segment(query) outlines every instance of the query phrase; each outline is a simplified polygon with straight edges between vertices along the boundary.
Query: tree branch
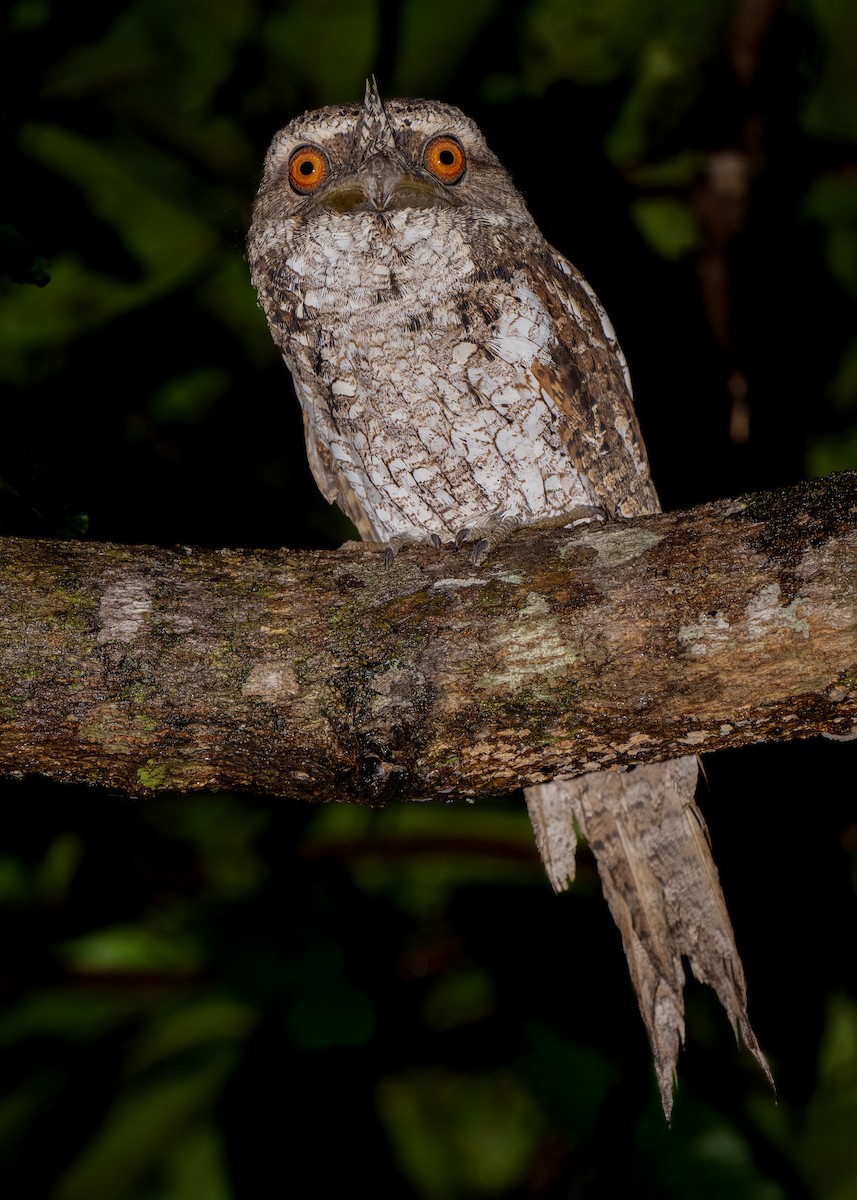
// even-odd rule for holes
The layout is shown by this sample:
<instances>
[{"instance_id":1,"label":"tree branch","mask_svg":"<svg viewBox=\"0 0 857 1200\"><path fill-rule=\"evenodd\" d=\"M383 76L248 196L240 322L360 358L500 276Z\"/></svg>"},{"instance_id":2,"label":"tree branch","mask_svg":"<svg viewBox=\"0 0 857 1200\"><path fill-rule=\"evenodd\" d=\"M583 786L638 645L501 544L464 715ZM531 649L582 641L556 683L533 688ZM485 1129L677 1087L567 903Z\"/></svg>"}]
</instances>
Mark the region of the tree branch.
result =
<instances>
[{"instance_id":1,"label":"tree branch","mask_svg":"<svg viewBox=\"0 0 857 1200\"><path fill-rule=\"evenodd\" d=\"M565 774L748 743L830 733L846 736L857 723L857 474L849 473L771 493L705 505L694 510L566 531L523 530L475 570L463 551L409 548L385 571L376 548L355 543L333 552L165 549L0 538L0 773L99 783L134 794L224 787L314 799L378 800L497 793Z\"/></svg>"}]
</instances>

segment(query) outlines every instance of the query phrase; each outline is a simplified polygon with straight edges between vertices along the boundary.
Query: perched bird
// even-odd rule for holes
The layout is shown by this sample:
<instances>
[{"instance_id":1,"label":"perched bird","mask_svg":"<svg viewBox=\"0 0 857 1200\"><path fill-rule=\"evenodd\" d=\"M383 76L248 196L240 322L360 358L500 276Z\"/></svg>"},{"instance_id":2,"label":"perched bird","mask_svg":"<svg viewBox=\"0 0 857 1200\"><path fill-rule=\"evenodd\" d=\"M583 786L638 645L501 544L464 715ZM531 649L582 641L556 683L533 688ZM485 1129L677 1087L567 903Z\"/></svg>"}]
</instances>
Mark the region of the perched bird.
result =
<instances>
[{"instance_id":1,"label":"perched bird","mask_svg":"<svg viewBox=\"0 0 857 1200\"><path fill-rule=\"evenodd\" d=\"M545 241L512 181L474 123L455 107L429 100L383 100L370 80L363 103L310 111L278 132L268 150L248 240L253 282L273 336L292 374L302 410L309 463L322 493L348 515L364 539L384 542L391 556L408 540L469 543L476 564L515 526L549 520L564 524L584 516L630 517L659 510L634 409L627 366L605 311L582 275ZM593 849L608 902L619 927L652 1050L664 1109L669 1116L678 1050L684 1036L683 955L698 978L713 984L734 1025L767 1072L767 1066L748 1021L744 976L701 814L694 801L698 763L687 757L619 772L598 772L528 788L525 793L539 849L554 889L562 890L574 876L575 822Z\"/></svg>"}]
</instances>

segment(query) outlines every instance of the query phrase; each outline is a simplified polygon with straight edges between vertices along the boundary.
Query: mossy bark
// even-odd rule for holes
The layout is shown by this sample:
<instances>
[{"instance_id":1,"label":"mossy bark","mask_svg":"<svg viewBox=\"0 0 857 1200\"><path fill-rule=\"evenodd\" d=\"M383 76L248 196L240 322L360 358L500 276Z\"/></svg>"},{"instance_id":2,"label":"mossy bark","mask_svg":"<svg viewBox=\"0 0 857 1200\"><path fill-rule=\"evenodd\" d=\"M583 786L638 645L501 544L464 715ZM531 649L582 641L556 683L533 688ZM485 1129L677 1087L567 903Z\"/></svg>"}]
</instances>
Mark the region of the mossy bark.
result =
<instances>
[{"instance_id":1,"label":"mossy bark","mask_svg":"<svg viewBox=\"0 0 857 1200\"><path fill-rule=\"evenodd\" d=\"M846 474L772 493L710 504L693 510L569 530L524 529L475 570L462 549L409 548L386 570L376 547L354 543L333 552L170 549L0 538L0 772L90 782L133 793L228 788L321 800L451 797L501 792L566 774L747 743L828 733L847 736L857 723L857 474Z\"/></svg>"}]
</instances>

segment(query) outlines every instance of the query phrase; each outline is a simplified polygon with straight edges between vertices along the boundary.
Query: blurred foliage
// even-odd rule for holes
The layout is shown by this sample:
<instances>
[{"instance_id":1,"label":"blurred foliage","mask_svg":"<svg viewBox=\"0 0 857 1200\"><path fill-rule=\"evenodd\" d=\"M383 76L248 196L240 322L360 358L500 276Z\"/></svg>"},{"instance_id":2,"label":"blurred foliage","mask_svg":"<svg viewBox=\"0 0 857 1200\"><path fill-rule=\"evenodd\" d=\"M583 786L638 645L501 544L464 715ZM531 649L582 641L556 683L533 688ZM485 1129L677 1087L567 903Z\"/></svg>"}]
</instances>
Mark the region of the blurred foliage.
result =
<instances>
[{"instance_id":1,"label":"blurred foliage","mask_svg":"<svg viewBox=\"0 0 857 1200\"><path fill-rule=\"evenodd\" d=\"M305 465L298 409L249 285L242 243L263 154L273 131L305 107L357 99L371 69L387 94L428 94L458 103L474 116L524 192L546 235L585 270L614 318L636 378L639 410L664 503L675 507L857 464L857 10L845 0L307 0L134 0L122 5L13 0L0 19L4 181L0 199L0 532L146 542L266 545L336 544L350 527L318 497ZM665 1127L618 943L587 855L572 893L556 900L545 885L523 809L515 798L471 806L411 805L380 812L216 795L136 803L35 781L5 783L0 814L0 1056L0 1188L18 1200L224 1200L287 1191L332 1195L365 1177L378 1195L419 1196L849 1197L857 1193L857 1015L855 865L854 745L762 747L709 760L707 812L748 975L754 1020L779 1082L777 1107L705 990L689 988L688 1037L672 1128Z\"/></svg>"},{"instance_id":2,"label":"blurred foliage","mask_svg":"<svg viewBox=\"0 0 857 1200\"><path fill-rule=\"evenodd\" d=\"M31 248L25 239L11 225L0 226L0 269L3 275L16 282L32 283L44 287L50 280L44 260L41 256L34 256Z\"/></svg>"}]
</instances>

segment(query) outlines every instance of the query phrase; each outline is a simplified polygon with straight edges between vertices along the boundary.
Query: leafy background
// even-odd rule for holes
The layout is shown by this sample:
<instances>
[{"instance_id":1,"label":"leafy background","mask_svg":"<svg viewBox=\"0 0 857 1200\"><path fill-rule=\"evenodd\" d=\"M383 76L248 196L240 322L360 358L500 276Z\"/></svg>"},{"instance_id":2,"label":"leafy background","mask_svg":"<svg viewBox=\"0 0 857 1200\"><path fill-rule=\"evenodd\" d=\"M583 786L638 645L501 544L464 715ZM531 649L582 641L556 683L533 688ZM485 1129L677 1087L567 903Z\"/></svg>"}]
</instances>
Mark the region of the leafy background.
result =
<instances>
[{"instance_id":1,"label":"leafy background","mask_svg":"<svg viewBox=\"0 0 857 1200\"><path fill-rule=\"evenodd\" d=\"M371 70L386 94L433 95L459 104L475 117L525 193L545 234L586 272L614 319L635 375L639 410L663 501L671 508L857 465L857 7L840 0L280 0L136 0L124 5L16 0L3 13L0 333L0 529L3 533L214 545L337 545L349 526L318 497L305 465L296 403L249 286L242 243L263 154L274 130L304 108L357 99ZM660 1116L645 1038L590 858L571 894L556 900L543 879L519 796L468 806L406 805L378 811L221 795L143 801L27 780L5 782L0 809L0 1172L4 1195L62 1200L221 1200L284 1193L331 1195L366 1180L376 1194L424 1198L550 1196L851 1197L857 1194L857 1019L854 746L823 742L758 748L710 757L705 807L749 980L752 1017L779 1082L777 1105L705 988L688 987L688 1034L672 1128Z\"/></svg>"}]
</instances>

